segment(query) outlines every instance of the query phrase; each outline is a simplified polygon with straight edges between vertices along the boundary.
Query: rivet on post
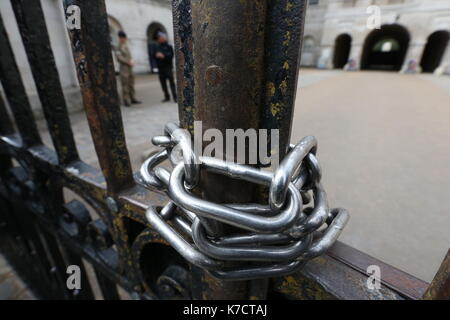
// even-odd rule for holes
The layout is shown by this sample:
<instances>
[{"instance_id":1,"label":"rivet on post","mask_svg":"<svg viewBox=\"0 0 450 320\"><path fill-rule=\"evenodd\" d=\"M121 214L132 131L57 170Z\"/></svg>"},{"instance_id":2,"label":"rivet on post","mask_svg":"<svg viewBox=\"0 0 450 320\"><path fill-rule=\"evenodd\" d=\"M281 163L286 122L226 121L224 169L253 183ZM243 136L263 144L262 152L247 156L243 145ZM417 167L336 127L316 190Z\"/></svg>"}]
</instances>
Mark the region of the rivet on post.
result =
<instances>
[{"instance_id":1,"label":"rivet on post","mask_svg":"<svg viewBox=\"0 0 450 320\"><path fill-rule=\"evenodd\" d=\"M209 85L215 86L221 83L223 79L223 70L221 67L214 65L212 65L208 67L206 71L206 79Z\"/></svg>"}]
</instances>

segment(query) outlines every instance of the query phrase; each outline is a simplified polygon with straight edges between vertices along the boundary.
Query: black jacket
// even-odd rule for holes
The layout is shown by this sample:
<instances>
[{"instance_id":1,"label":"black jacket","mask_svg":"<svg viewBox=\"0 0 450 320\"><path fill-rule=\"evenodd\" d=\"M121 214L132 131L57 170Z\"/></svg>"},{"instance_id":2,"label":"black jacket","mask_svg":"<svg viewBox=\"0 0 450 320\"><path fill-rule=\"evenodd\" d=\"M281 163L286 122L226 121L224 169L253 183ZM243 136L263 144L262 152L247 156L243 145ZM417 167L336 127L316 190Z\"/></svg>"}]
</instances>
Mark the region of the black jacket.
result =
<instances>
[{"instance_id":1,"label":"black jacket","mask_svg":"<svg viewBox=\"0 0 450 320\"><path fill-rule=\"evenodd\" d=\"M166 43L162 43L157 45L154 52L155 56L155 59L157 62L158 69L163 70L168 70L172 69L173 62L172 62L174 54L173 48L170 44ZM163 59L156 58L156 54L158 52L160 52L166 57Z\"/></svg>"}]
</instances>

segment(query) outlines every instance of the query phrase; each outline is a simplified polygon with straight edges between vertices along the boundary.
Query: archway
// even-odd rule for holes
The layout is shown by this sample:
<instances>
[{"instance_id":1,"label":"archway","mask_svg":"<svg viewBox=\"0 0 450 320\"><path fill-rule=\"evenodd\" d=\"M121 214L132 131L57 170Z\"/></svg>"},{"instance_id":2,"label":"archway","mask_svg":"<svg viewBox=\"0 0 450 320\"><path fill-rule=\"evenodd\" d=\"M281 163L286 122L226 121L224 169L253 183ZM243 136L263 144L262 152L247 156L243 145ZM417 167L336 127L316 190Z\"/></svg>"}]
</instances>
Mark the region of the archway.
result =
<instances>
[{"instance_id":1,"label":"archway","mask_svg":"<svg viewBox=\"0 0 450 320\"><path fill-rule=\"evenodd\" d=\"M361 61L361 70L373 70L398 71L402 68L410 40L410 35L405 27L395 24L390 25L384 25L379 29L372 31L367 37L364 44L363 53Z\"/></svg>"},{"instance_id":2,"label":"archway","mask_svg":"<svg viewBox=\"0 0 450 320\"><path fill-rule=\"evenodd\" d=\"M108 16L108 22L110 33L110 41L113 48L118 46L118 32L122 30L123 31L122 27L118 20L112 17L113 16Z\"/></svg>"},{"instance_id":3,"label":"archway","mask_svg":"<svg viewBox=\"0 0 450 320\"><path fill-rule=\"evenodd\" d=\"M434 72L435 70L441 63L442 58L449 43L450 35L449 31L436 31L429 36L428 40L423 53L420 64L423 72Z\"/></svg>"},{"instance_id":4,"label":"archway","mask_svg":"<svg viewBox=\"0 0 450 320\"><path fill-rule=\"evenodd\" d=\"M167 32L165 28L162 24L157 22L153 22L148 26L147 31L148 53L149 57L150 71L151 73L155 73L157 70L157 63L155 57L154 59L155 48L157 44L157 36L158 32L163 32L167 34Z\"/></svg>"},{"instance_id":5,"label":"archway","mask_svg":"<svg viewBox=\"0 0 450 320\"><path fill-rule=\"evenodd\" d=\"M336 38L335 43L334 49L333 64L334 68L338 69L342 69L347 63L348 61L351 48L352 39L350 35L348 34L341 34Z\"/></svg>"},{"instance_id":6,"label":"archway","mask_svg":"<svg viewBox=\"0 0 450 320\"><path fill-rule=\"evenodd\" d=\"M160 23L156 22L154 22L150 24L147 29L147 39L149 44L152 43L156 43L157 41L157 36L158 32L163 32L167 34L166 28Z\"/></svg>"},{"instance_id":7,"label":"archway","mask_svg":"<svg viewBox=\"0 0 450 320\"><path fill-rule=\"evenodd\" d=\"M120 69L119 63L114 52L118 47L119 41L118 36L118 32L122 30L123 32L123 29L119 21L113 17L112 16L108 16L108 22L110 34L110 39L111 47L113 51L113 59L114 69L117 75L119 73L119 69Z\"/></svg>"}]
</instances>

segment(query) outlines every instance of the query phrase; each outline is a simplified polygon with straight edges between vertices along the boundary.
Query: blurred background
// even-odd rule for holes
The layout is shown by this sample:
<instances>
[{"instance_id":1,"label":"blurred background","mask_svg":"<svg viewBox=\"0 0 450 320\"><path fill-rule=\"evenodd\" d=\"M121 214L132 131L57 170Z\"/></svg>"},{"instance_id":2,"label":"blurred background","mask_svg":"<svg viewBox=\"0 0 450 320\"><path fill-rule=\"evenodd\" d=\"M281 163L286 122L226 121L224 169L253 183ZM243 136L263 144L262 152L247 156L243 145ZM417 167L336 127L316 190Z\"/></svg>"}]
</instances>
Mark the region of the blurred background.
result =
<instances>
[{"instance_id":1,"label":"blurred background","mask_svg":"<svg viewBox=\"0 0 450 320\"><path fill-rule=\"evenodd\" d=\"M446 0L310 0L307 13L292 136L293 144L306 135L315 135L319 141L319 155L324 171L324 182L331 205L348 208L352 219L341 237L343 242L426 281L431 281L449 247L450 237L450 2ZM122 30L128 34L130 50L135 62L137 96L144 104L122 109L127 139L135 171L139 168L144 156L152 148L149 137L161 133L166 122L178 120L176 103L161 103L162 95L156 69L151 63L149 51L159 31L165 32L173 45L172 14L169 0L106 0L113 48L117 46L117 31ZM81 157L91 165L98 166L81 100L60 0L41 0L55 56ZM9 1L0 1L0 8L27 91L47 144L52 145L41 113L41 109L12 9ZM379 28L373 28L373 21L379 21Z\"/></svg>"}]
</instances>

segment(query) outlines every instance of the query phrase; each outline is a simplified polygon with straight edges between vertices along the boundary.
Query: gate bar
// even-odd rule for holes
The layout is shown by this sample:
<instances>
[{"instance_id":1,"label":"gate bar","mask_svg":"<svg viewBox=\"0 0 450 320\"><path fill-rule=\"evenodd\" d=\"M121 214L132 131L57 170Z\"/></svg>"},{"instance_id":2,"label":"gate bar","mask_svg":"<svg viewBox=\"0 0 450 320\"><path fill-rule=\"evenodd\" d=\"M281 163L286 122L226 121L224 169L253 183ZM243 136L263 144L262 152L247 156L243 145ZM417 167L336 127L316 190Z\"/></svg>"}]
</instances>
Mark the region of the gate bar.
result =
<instances>
[{"instance_id":1,"label":"gate bar","mask_svg":"<svg viewBox=\"0 0 450 320\"><path fill-rule=\"evenodd\" d=\"M3 98L0 92L0 136L6 136L14 134L14 127L5 105ZM11 157L0 152L0 176L4 172L12 167Z\"/></svg>"},{"instance_id":2,"label":"gate bar","mask_svg":"<svg viewBox=\"0 0 450 320\"><path fill-rule=\"evenodd\" d=\"M14 132L14 128L10 117L7 111L2 95L0 93L0 135L4 135L4 136L13 134Z\"/></svg>"},{"instance_id":3,"label":"gate bar","mask_svg":"<svg viewBox=\"0 0 450 320\"><path fill-rule=\"evenodd\" d=\"M193 132L194 121L202 121L203 132L210 128L218 129L225 136L226 129L280 129L280 144L281 159L288 148L297 80L298 65L306 4L304 0L283 0L279 1L261 0L224 1L217 0L205 1L180 1L173 1L175 36L180 103L179 108L181 125ZM223 203L256 202L263 200L259 189L250 184L213 174L202 174L201 180L203 195L208 200ZM203 298L248 298L249 291L253 296L264 297L267 284L262 281L250 283L244 282L234 282L228 283L215 280L203 274ZM231 232L224 225L222 233ZM199 272L194 272L194 278Z\"/></svg>"},{"instance_id":4,"label":"gate bar","mask_svg":"<svg viewBox=\"0 0 450 320\"><path fill-rule=\"evenodd\" d=\"M212 0L210 1L191 1L193 48L194 102L193 119L202 121L203 131L211 128L218 129L225 136L226 129L243 129L258 128L263 94L264 56L264 43L267 8L267 0L224 1ZM204 192L204 199L220 203L254 202L256 191L254 185L215 174L202 174L201 181ZM203 299L248 299L248 281L232 282L219 281L204 273L203 280L205 284L203 291ZM223 235L231 232L227 226L222 225Z\"/></svg>"},{"instance_id":5,"label":"gate bar","mask_svg":"<svg viewBox=\"0 0 450 320\"><path fill-rule=\"evenodd\" d=\"M191 0L177 1L177 0L172 1L174 33L177 84L180 126L189 130L193 135L194 117L194 86L193 63L193 54L192 50L193 46L192 29Z\"/></svg>"},{"instance_id":6,"label":"gate bar","mask_svg":"<svg viewBox=\"0 0 450 320\"><path fill-rule=\"evenodd\" d=\"M16 124L21 136L23 144L27 147L38 145L42 143L35 121L25 88L10 44L8 35L4 25L2 18L0 14L0 80L12 111Z\"/></svg>"},{"instance_id":7,"label":"gate bar","mask_svg":"<svg viewBox=\"0 0 450 320\"><path fill-rule=\"evenodd\" d=\"M292 123L294 110L294 105L296 97L302 45L305 18L307 6L307 2L302 0L278 0L274 1L269 1L266 27L265 58L265 97L260 126L264 129L268 129L270 145L270 129L279 129L280 161L286 155L287 147L290 143Z\"/></svg>"},{"instance_id":8,"label":"gate bar","mask_svg":"<svg viewBox=\"0 0 450 320\"><path fill-rule=\"evenodd\" d=\"M53 54L41 4L39 0L11 0L11 4L15 14L16 19L31 69L47 123L50 134L60 163L67 164L79 158L71 127L66 104L58 72Z\"/></svg>"},{"instance_id":9,"label":"gate bar","mask_svg":"<svg viewBox=\"0 0 450 320\"><path fill-rule=\"evenodd\" d=\"M110 36L104 0L95 1L79 0L64 0L64 7L68 18L76 12L66 12L69 7L74 8L78 7L80 11L81 22L80 29L74 28L69 31L77 74L82 93L84 106L99 162L107 183L108 192L115 194L134 184L129 154L127 149L114 69L110 41Z\"/></svg>"}]
</instances>

